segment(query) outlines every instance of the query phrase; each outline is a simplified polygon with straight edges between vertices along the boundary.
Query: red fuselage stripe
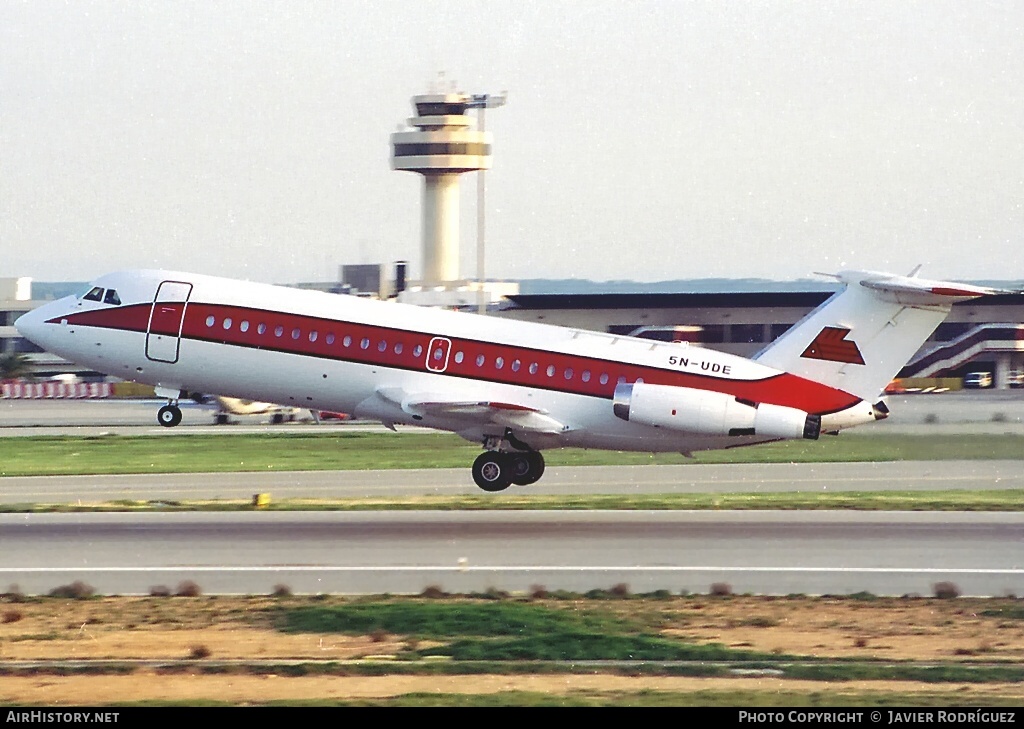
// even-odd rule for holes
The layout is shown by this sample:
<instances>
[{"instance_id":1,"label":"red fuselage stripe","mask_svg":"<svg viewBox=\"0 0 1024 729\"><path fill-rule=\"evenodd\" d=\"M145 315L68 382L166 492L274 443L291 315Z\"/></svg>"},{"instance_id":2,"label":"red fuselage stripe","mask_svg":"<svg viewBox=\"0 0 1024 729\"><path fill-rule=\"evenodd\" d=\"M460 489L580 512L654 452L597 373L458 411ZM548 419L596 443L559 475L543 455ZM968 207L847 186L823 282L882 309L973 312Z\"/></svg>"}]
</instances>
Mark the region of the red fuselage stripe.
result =
<instances>
[{"instance_id":1,"label":"red fuselage stripe","mask_svg":"<svg viewBox=\"0 0 1024 729\"><path fill-rule=\"evenodd\" d=\"M656 384L712 390L747 400L787 406L815 414L837 412L855 404L859 400L848 393L784 372L759 380L739 380L531 348L281 312L189 301L180 334L184 340L195 340L412 371L440 371L428 368L428 349L433 338L451 341L444 375L609 399L618 381ZM50 321L67 320L69 324L146 333L152 304L138 304L73 314ZM152 333L176 336L178 331L159 331L155 326ZM186 361L187 349L181 348L182 362ZM244 321L248 329L240 330Z\"/></svg>"}]
</instances>

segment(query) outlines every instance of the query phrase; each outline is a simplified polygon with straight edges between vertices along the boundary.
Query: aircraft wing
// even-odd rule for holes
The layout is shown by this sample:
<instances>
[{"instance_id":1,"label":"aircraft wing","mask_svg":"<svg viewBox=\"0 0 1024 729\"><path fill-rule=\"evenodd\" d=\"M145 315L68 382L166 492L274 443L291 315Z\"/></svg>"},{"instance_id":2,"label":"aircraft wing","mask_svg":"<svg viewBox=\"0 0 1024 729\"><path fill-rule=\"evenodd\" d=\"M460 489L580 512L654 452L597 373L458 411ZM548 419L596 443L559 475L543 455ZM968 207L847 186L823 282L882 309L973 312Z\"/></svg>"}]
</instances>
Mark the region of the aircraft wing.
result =
<instances>
[{"instance_id":1,"label":"aircraft wing","mask_svg":"<svg viewBox=\"0 0 1024 729\"><path fill-rule=\"evenodd\" d=\"M569 426L553 418L543 410L515 404L491 401L450 401L429 400L403 402L403 409L412 414L419 414L425 417L456 417L466 420L473 420L483 423L491 423L521 431L548 434L559 434L571 430Z\"/></svg>"},{"instance_id":2,"label":"aircraft wing","mask_svg":"<svg viewBox=\"0 0 1024 729\"><path fill-rule=\"evenodd\" d=\"M466 423L489 424L511 428L520 432L556 435L569 431L573 427L550 416L545 410L516 403L482 400L465 400L440 395L407 393L390 389L380 389L378 395L400 407L406 413L426 419L456 419Z\"/></svg>"}]
</instances>

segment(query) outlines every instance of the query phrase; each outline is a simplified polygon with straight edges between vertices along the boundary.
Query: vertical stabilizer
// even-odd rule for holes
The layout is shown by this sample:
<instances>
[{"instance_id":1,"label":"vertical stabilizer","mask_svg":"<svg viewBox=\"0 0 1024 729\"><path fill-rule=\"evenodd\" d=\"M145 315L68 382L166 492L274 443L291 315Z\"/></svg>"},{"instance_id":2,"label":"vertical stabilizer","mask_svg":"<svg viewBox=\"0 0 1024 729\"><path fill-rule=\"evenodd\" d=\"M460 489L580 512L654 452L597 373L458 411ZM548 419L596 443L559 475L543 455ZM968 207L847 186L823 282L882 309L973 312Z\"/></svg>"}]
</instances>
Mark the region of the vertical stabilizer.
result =
<instances>
[{"instance_id":1,"label":"vertical stabilizer","mask_svg":"<svg viewBox=\"0 0 1024 729\"><path fill-rule=\"evenodd\" d=\"M903 366L908 362L947 315L955 302L989 295L1009 292L983 287L872 272L845 271L835 276L846 286L753 358L760 363L834 387L869 401L874 401Z\"/></svg>"}]
</instances>

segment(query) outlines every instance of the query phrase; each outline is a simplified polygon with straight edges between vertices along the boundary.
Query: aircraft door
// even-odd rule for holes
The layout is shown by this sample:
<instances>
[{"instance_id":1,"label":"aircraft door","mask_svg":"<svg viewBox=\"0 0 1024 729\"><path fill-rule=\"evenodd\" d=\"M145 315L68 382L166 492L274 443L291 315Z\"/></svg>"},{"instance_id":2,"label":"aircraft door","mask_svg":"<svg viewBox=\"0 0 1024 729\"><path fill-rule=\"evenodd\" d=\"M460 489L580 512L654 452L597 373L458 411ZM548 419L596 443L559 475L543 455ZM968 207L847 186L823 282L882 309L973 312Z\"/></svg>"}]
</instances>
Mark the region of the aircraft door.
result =
<instances>
[{"instance_id":1,"label":"aircraft door","mask_svg":"<svg viewBox=\"0 0 1024 729\"><path fill-rule=\"evenodd\" d=\"M188 301L193 287L189 283L173 281L162 281L159 286L155 295L147 328L146 355L150 360L172 363L177 363L179 357L181 332Z\"/></svg>"},{"instance_id":2,"label":"aircraft door","mask_svg":"<svg viewBox=\"0 0 1024 729\"><path fill-rule=\"evenodd\" d=\"M447 366L450 352L451 342L448 338L434 337L431 341L427 351L427 357L426 366L429 371L438 372L444 372Z\"/></svg>"}]
</instances>

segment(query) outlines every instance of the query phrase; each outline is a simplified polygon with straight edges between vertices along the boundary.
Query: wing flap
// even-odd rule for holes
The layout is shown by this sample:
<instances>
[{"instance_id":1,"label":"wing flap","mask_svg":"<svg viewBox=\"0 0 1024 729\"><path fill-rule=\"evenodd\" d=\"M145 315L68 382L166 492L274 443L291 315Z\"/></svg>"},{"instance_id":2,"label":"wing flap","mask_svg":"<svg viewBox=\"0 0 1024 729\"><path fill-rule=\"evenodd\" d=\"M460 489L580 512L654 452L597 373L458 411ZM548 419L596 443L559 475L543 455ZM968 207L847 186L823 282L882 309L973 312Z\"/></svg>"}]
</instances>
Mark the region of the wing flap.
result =
<instances>
[{"instance_id":1,"label":"wing flap","mask_svg":"<svg viewBox=\"0 0 1024 729\"><path fill-rule=\"evenodd\" d=\"M407 413L420 415L425 418L456 418L466 421L471 420L481 424L491 423L503 427L508 427L518 431L542 434L560 434L572 429L540 409L512 403L489 401L467 401L430 399L424 400L414 398L405 400L402 404L402 409Z\"/></svg>"},{"instance_id":2,"label":"wing flap","mask_svg":"<svg viewBox=\"0 0 1024 729\"><path fill-rule=\"evenodd\" d=\"M425 419L456 419L466 423L473 423L481 425L491 424L525 433L556 435L572 430L571 426L556 419L542 409L516 403L498 401L458 399L449 396L432 394L408 393L393 389L380 389L377 394L401 408L403 412Z\"/></svg>"}]
</instances>

